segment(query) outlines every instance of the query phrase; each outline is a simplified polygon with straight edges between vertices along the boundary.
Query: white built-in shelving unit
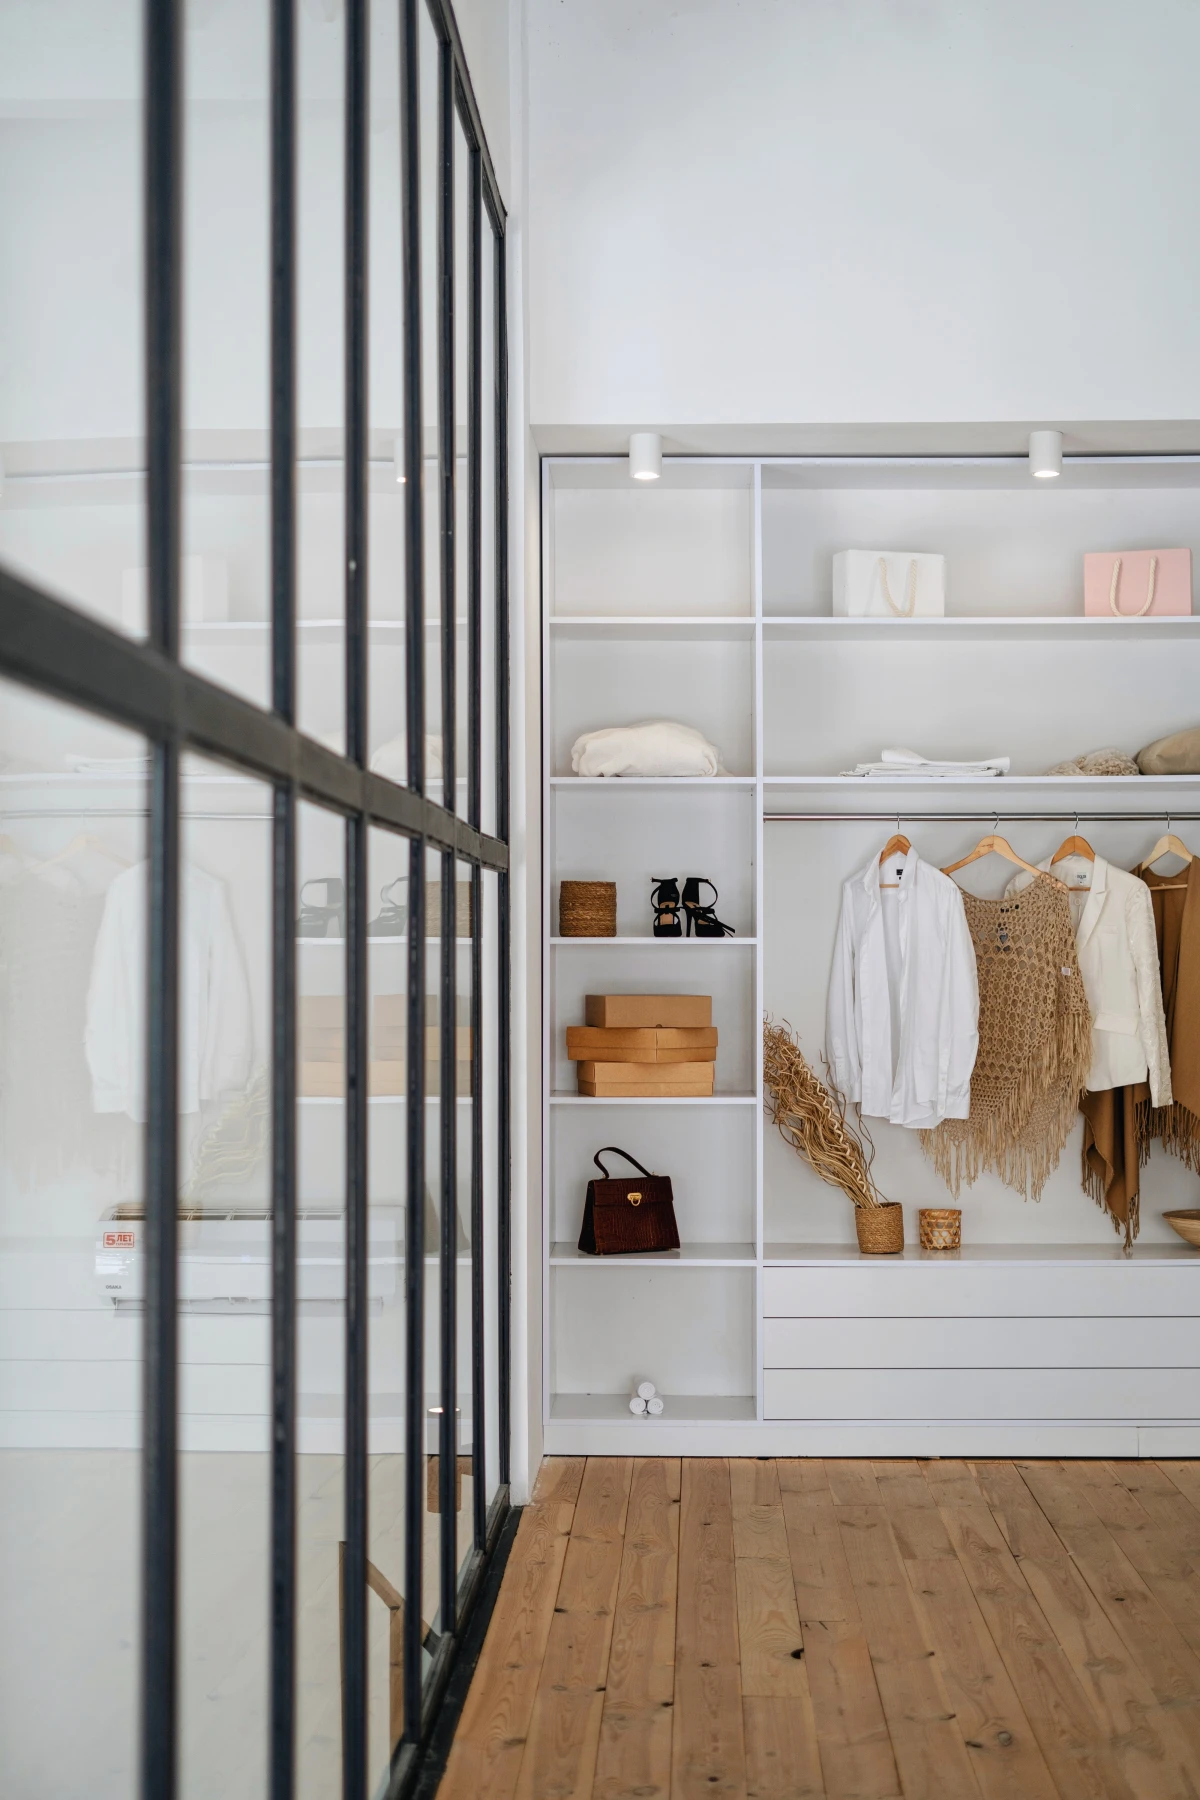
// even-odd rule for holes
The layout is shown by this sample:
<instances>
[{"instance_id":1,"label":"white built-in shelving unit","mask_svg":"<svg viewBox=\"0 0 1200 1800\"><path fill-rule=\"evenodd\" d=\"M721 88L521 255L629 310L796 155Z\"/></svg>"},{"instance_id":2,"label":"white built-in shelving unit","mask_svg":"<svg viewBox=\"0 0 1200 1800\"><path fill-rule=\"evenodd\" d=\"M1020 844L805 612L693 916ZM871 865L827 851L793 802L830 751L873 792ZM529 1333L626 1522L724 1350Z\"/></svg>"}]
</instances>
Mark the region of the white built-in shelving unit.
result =
<instances>
[{"instance_id":1,"label":"white built-in shelving unit","mask_svg":"<svg viewBox=\"0 0 1200 1800\"><path fill-rule=\"evenodd\" d=\"M1030 861L1055 849L1069 808L1102 855L1130 867L1161 831L1160 814L1200 814L1200 777L1079 780L1043 774L1052 763L1110 743L1129 750L1200 719L1200 618L1093 619L1082 616L1083 551L1188 544L1200 559L1200 457L1069 458L1059 482L1033 482L1023 458L667 458L660 482L633 483L624 458L551 457L543 463L543 1368L548 1453L1144 1454L1200 1452L1200 1261L1160 1219L1163 1208L1200 1203L1200 1183L1156 1148L1143 1182L1141 1239L1129 1259L1081 1186L1074 1138L1038 1205L985 1178L962 1195L964 1250L941 1258L917 1251L917 1207L953 1203L910 1134L881 1123L875 1131L880 1189L904 1204L908 1248L901 1259L861 1258L848 1202L813 1176L764 1121L760 1044L763 1013L789 1020L817 1063L841 883L879 849L895 814L926 858L944 864L973 845L995 810ZM704 1100L579 1098L563 1041L590 991L710 992L720 1036L714 1097ZM673 1180L683 1248L666 1256L594 1259L575 1250L593 1151L614 1142ZM570 773L571 743L584 730L663 716L695 725L720 747L728 774L705 780L583 780ZM831 617L831 556L845 547L942 551L947 557L947 617L906 621ZM653 876L709 876L737 937L715 941L653 939L649 898ZM948 758L1009 754L1009 777L968 783L845 779L839 773L894 743ZM617 881L617 937L603 940L558 937L558 883L566 877ZM629 1415L631 1382L648 1374L668 1398L661 1420ZM769 825L772 813L822 814L819 822Z\"/></svg>"}]
</instances>

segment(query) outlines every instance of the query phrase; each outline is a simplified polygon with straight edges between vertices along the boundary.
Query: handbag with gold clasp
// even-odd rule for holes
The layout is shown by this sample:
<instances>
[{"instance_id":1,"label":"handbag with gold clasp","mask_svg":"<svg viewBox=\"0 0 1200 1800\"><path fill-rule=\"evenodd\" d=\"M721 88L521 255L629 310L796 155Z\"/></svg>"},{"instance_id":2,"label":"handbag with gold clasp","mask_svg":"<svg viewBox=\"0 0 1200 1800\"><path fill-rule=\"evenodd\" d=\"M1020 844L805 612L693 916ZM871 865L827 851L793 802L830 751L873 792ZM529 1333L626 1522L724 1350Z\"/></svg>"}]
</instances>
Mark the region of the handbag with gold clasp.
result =
<instances>
[{"instance_id":1,"label":"handbag with gold clasp","mask_svg":"<svg viewBox=\"0 0 1200 1800\"><path fill-rule=\"evenodd\" d=\"M578 1245L580 1252L593 1255L614 1255L676 1250L681 1246L674 1211L671 1178L651 1174L628 1153L616 1146L606 1146L593 1158L604 1179L588 1182L583 1222ZM619 1154L640 1173L636 1178L613 1179L600 1159L602 1154Z\"/></svg>"}]
</instances>

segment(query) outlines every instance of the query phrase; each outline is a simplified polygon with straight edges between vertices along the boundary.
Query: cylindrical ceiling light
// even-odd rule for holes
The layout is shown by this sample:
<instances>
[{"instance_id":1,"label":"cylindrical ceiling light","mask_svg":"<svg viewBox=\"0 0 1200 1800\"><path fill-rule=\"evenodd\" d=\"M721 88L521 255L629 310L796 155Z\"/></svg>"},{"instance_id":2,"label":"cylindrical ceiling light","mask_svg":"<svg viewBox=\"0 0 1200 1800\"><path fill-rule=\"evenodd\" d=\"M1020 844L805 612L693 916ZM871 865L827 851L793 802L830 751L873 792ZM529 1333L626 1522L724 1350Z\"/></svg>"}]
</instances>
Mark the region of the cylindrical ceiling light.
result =
<instances>
[{"instance_id":1,"label":"cylindrical ceiling light","mask_svg":"<svg viewBox=\"0 0 1200 1800\"><path fill-rule=\"evenodd\" d=\"M1031 475L1042 480L1060 476L1062 472L1062 452L1063 436L1061 431L1052 429L1031 431L1029 438L1029 462Z\"/></svg>"},{"instance_id":2,"label":"cylindrical ceiling light","mask_svg":"<svg viewBox=\"0 0 1200 1800\"><path fill-rule=\"evenodd\" d=\"M631 434L629 441L629 465L631 477L640 481L658 480L662 471L662 442L660 434L653 432L639 432Z\"/></svg>"},{"instance_id":3,"label":"cylindrical ceiling light","mask_svg":"<svg viewBox=\"0 0 1200 1800\"><path fill-rule=\"evenodd\" d=\"M397 484L404 484L406 479L404 468L404 442L403 435L395 435L393 443L393 463L395 480Z\"/></svg>"}]
</instances>

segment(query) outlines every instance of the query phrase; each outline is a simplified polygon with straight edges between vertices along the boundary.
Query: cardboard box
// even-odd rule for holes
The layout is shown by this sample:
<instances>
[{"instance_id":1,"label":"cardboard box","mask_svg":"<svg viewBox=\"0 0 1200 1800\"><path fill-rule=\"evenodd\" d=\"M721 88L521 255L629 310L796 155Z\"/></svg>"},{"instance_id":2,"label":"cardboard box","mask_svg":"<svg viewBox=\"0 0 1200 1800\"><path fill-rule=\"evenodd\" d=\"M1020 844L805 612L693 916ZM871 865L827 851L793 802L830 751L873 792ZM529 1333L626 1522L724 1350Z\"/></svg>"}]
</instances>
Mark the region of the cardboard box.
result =
<instances>
[{"instance_id":1,"label":"cardboard box","mask_svg":"<svg viewBox=\"0 0 1200 1800\"><path fill-rule=\"evenodd\" d=\"M587 995L585 1001L585 1023L587 1027L611 1029L676 1028L712 1027L711 996L633 994L629 995Z\"/></svg>"},{"instance_id":2,"label":"cardboard box","mask_svg":"<svg viewBox=\"0 0 1200 1800\"><path fill-rule=\"evenodd\" d=\"M344 1098L346 1090L344 1062L340 1059L336 1061L301 1061L298 1066L298 1095L307 1098ZM402 1058L382 1058L372 1060L369 1065L368 1092L371 1097L401 1098L406 1095L406 1064ZM456 1095L470 1098L472 1069L469 1061L456 1064ZM436 1098L440 1092L440 1065L435 1061L425 1063L425 1095Z\"/></svg>"},{"instance_id":3,"label":"cardboard box","mask_svg":"<svg viewBox=\"0 0 1200 1800\"><path fill-rule=\"evenodd\" d=\"M678 1028L608 1029L583 1026L566 1028L567 1057L574 1061L620 1062L639 1063L706 1062L715 1060L717 1045L716 1027Z\"/></svg>"},{"instance_id":4,"label":"cardboard box","mask_svg":"<svg viewBox=\"0 0 1200 1800\"><path fill-rule=\"evenodd\" d=\"M607 1085L579 1079L577 1091L581 1096L611 1098L709 1098L713 1092L712 1083L694 1082L678 1085L669 1085L660 1081Z\"/></svg>"},{"instance_id":5,"label":"cardboard box","mask_svg":"<svg viewBox=\"0 0 1200 1800\"><path fill-rule=\"evenodd\" d=\"M578 1091L589 1095L606 1094L669 1096L673 1094L710 1095L714 1090L715 1065L711 1062L662 1065L582 1061L577 1066Z\"/></svg>"}]
</instances>

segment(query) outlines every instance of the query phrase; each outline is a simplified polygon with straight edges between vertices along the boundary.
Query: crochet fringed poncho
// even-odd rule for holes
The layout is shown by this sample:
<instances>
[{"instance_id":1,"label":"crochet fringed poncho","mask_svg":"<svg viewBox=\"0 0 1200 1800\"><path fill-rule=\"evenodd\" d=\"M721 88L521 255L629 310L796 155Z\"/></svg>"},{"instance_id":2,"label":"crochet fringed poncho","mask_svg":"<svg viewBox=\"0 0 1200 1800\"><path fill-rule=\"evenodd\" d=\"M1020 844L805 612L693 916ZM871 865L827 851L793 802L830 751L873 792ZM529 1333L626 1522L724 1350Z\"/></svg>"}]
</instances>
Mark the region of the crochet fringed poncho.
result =
<instances>
[{"instance_id":1,"label":"crochet fringed poncho","mask_svg":"<svg viewBox=\"0 0 1200 1800\"><path fill-rule=\"evenodd\" d=\"M1091 1017L1078 964L1068 896L1058 883L1041 876L1017 895L995 902L963 893L966 918L976 953L979 988L979 1046L971 1083L969 1117L946 1121L920 1134L924 1150L955 1196L987 1169L1028 1198L1039 1198L1048 1177L1056 1166L1076 1118L1091 1062Z\"/></svg>"}]
</instances>

